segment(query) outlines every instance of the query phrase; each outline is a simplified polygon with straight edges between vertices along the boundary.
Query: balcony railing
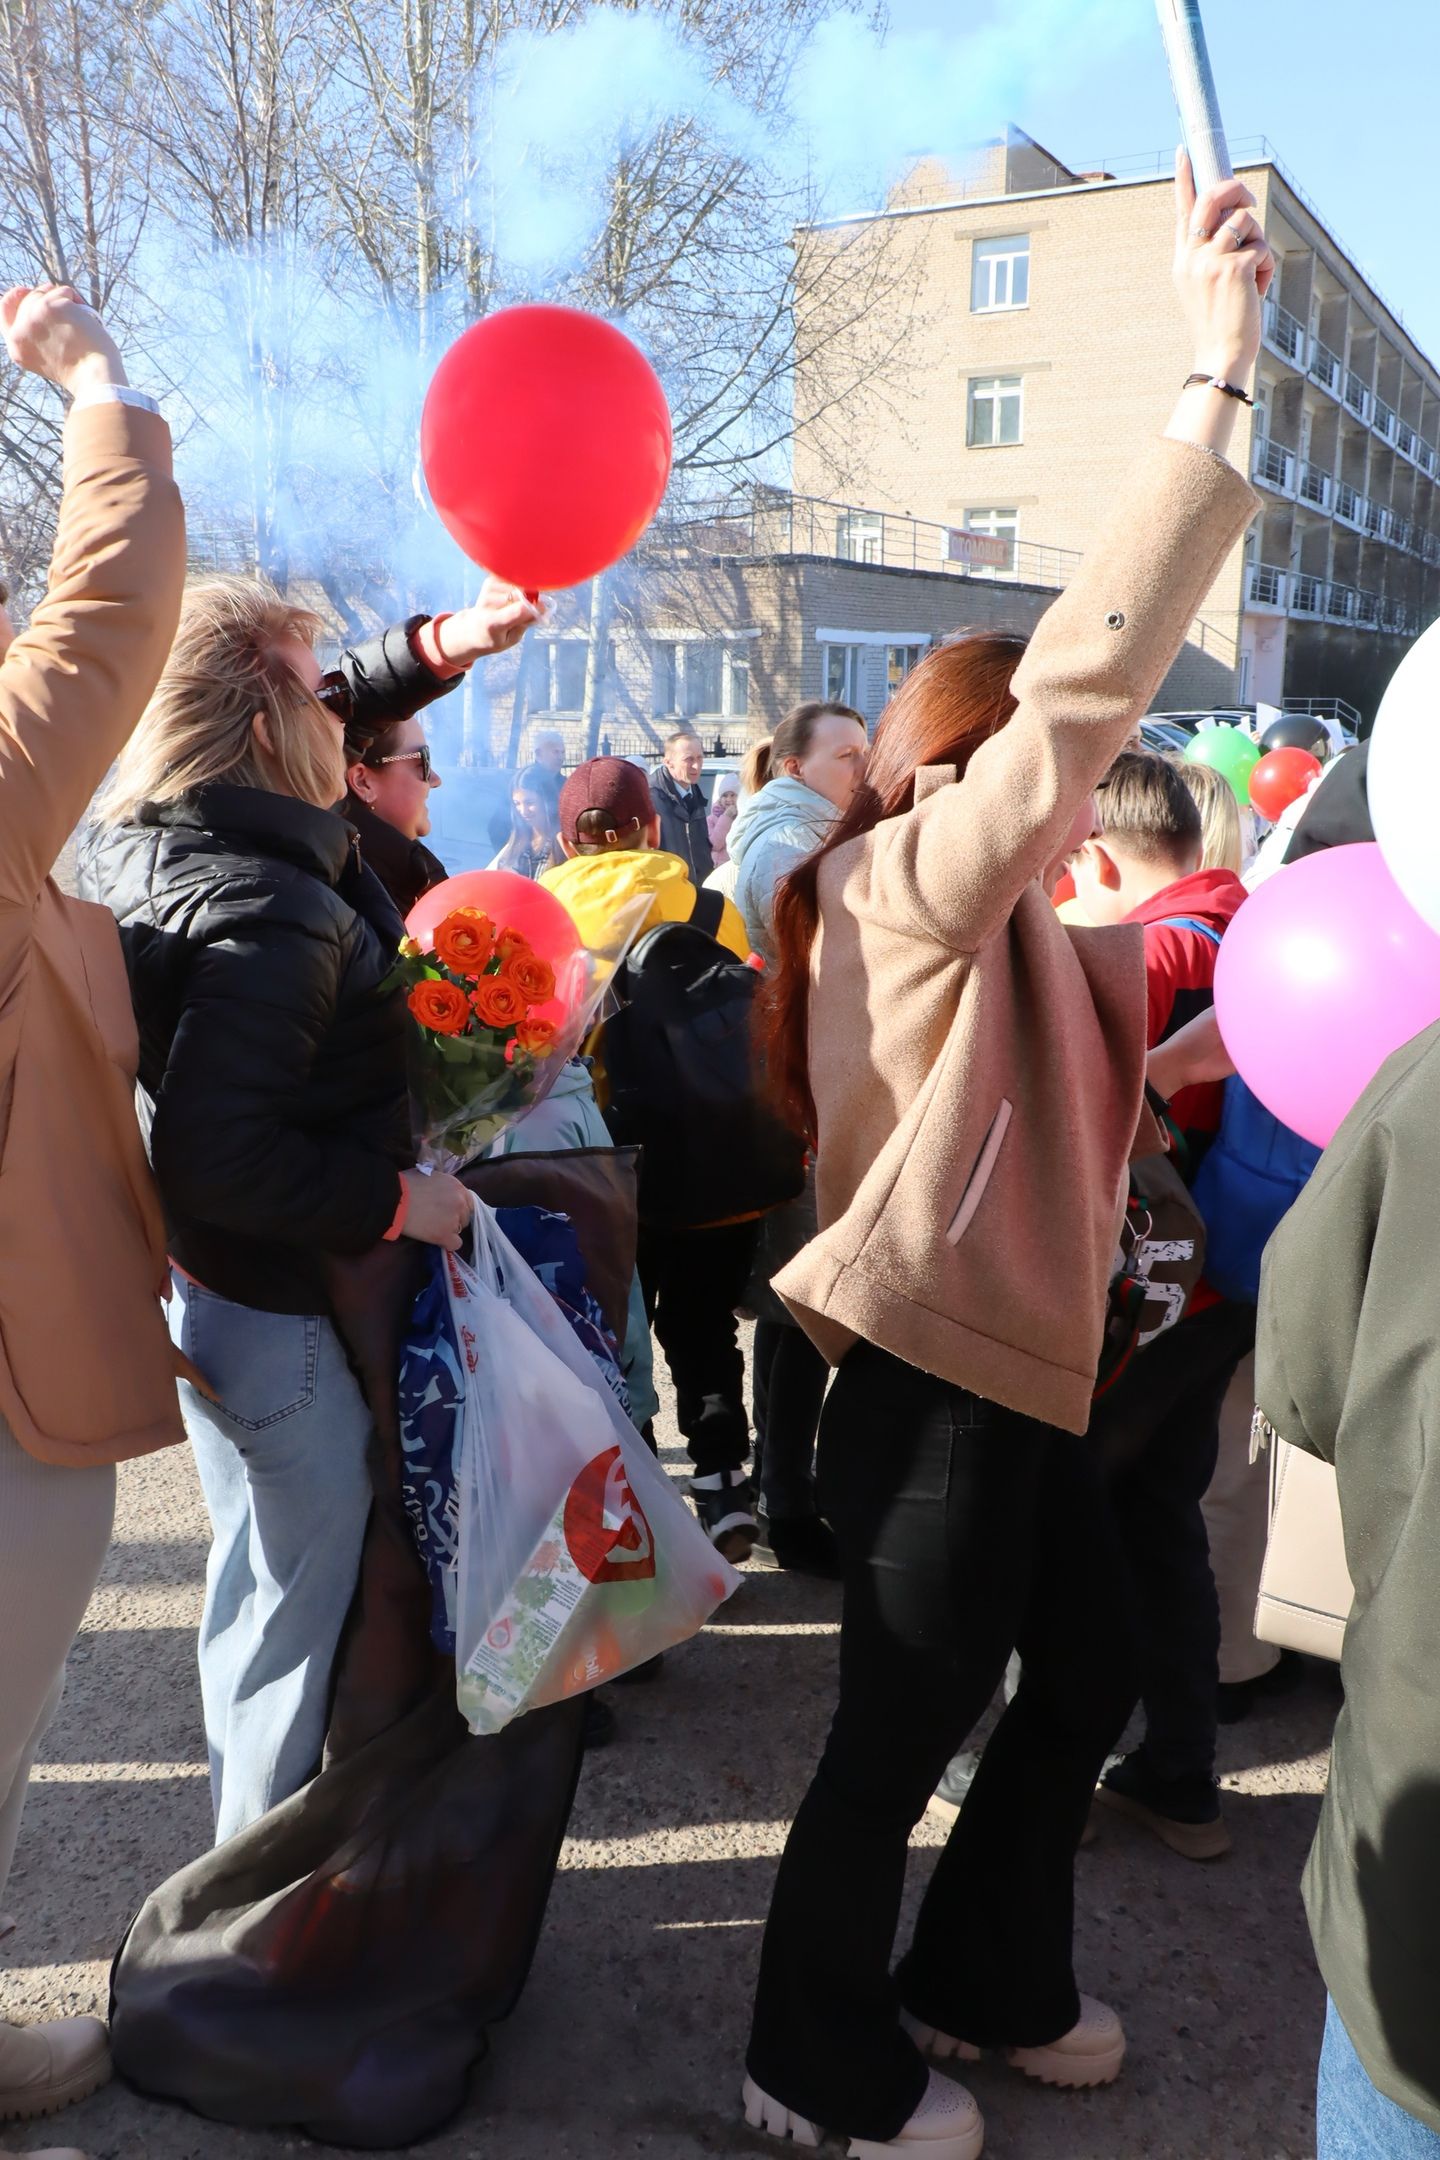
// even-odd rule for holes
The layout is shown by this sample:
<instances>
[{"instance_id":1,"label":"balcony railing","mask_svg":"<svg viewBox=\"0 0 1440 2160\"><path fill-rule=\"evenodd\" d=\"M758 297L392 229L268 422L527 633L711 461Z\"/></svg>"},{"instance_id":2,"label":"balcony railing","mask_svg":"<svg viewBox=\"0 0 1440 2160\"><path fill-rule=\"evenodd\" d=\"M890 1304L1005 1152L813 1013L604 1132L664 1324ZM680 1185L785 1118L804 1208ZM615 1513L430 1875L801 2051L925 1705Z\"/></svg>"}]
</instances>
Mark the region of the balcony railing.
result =
<instances>
[{"instance_id":1,"label":"balcony railing","mask_svg":"<svg viewBox=\"0 0 1440 2160\"><path fill-rule=\"evenodd\" d=\"M1344 385L1344 403L1362 419L1369 420L1372 404L1372 395L1369 387L1359 375L1352 370L1347 370Z\"/></svg>"},{"instance_id":2,"label":"balcony railing","mask_svg":"<svg viewBox=\"0 0 1440 2160\"><path fill-rule=\"evenodd\" d=\"M1365 505L1364 499L1351 484L1342 481L1337 483L1335 499L1335 515L1339 520L1359 530L1363 524Z\"/></svg>"},{"instance_id":3,"label":"balcony railing","mask_svg":"<svg viewBox=\"0 0 1440 2160\"><path fill-rule=\"evenodd\" d=\"M1290 612L1296 615L1312 617L1322 617L1325 611L1325 581L1309 573L1295 573L1290 580Z\"/></svg>"},{"instance_id":4,"label":"balcony railing","mask_svg":"<svg viewBox=\"0 0 1440 2160\"><path fill-rule=\"evenodd\" d=\"M1396 442L1399 449L1404 455L1413 459L1415 453L1416 435L1412 427L1402 419L1397 418Z\"/></svg>"},{"instance_id":5,"label":"balcony railing","mask_svg":"<svg viewBox=\"0 0 1440 2160\"><path fill-rule=\"evenodd\" d=\"M1388 507L1367 499L1363 505L1363 516L1364 528L1368 536L1383 540L1390 539L1392 524L1392 514Z\"/></svg>"},{"instance_id":6,"label":"balcony railing","mask_svg":"<svg viewBox=\"0 0 1440 2160\"><path fill-rule=\"evenodd\" d=\"M1280 355L1303 368L1307 333L1299 320L1271 296L1265 301L1264 318L1264 332L1266 340Z\"/></svg>"},{"instance_id":7,"label":"balcony railing","mask_svg":"<svg viewBox=\"0 0 1440 2160\"><path fill-rule=\"evenodd\" d=\"M1378 628L1381 620L1381 599L1379 594L1362 589L1355 593L1355 619L1362 628Z\"/></svg>"},{"instance_id":8,"label":"balcony railing","mask_svg":"<svg viewBox=\"0 0 1440 2160\"><path fill-rule=\"evenodd\" d=\"M965 532L901 515L765 490L746 501L697 507L685 516L658 522L641 545L643 553L739 560L804 557L844 563L1018 582L1058 590L1067 585L1080 561L1080 552L1028 541Z\"/></svg>"},{"instance_id":9,"label":"balcony railing","mask_svg":"<svg viewBox=\"0 0 1440 2160\"><path fill-rule=\"evenodd\" d=\"M1358 596L1354 589L1340 584L1331 583L1326 587L1325 610L1326 617L1331 620L1348 622L1356 619Z\"/></svg>"},{"instance_id":10,"label":"balcony railing","mask_svg":"<svg viewBox=\"0 0 1440 2160\"><path fill-rule=\"evenodd\" d=\"M1394 442L1398 423L1396 413L1388 404L1377 398L1375 402L1372 420L1372 424L1377 434L1388 442Z\"/></svg>"},{"instance_id":11,"label":"balcony railing","mask_svg":"<svg viewBox=\"0 0 1440 2160\"><path fill-rule=\"evenodd\" d=\"M1329 473L1309 460L1302 460L1299 466L1296 492L1299 499L1313 507L1327 513L1331 510L1333 499L1333 479Z\"/></svg>"},{"instance_id":12,"label":"balcony railing","mask_svg":"<svg viewBox=\"0 0 1440 2160\"><path fill-rule=\"evenodd\" d=\"M1318 339L1313 339L1311 343L1308 373L1316 381L1339 398L1346 371L1340 357Z\"/></svg>"},{"instance_id":13,"label":"balcony railing","mask_svg":"<svg viewBox=\"0 0 1440 2160\"><path fill-rule=\"evenodd\" d=\"M1283 611L1286 603L1287 574L1277 566L1262 563L1248 565L1247 574L1247 603L1254 607Z\"/></svg>"},{"instance_id":14,"label":"balcony railing","mask_svg":"<svg viewBox=\"0 0 1440 2160\"><path fill-rule=\"evenodd\" d=\"M1427 531L1423 534L1422 545L1423 558L1428 565L1440 564L1440 536L1433 532Z\"/></svg>"},{"instance_id":15,"label":"balcony railing","mask_svg":"<svg viewBox=\"0 0 1440 2160\"><path fill-rule=\"evenodd\" d=\"M1256 480L1286 495L1293 493L1294 483L1295 453L1284 445L1266 437L1258 437L1254 443L1252 459L1252 474Z\"/></svg>"},{"instance_id":16,"label":"balcony railing","mask_svg":"<svg viewBox=\"0 0 1440 2160\"><path fill-rule=\"evenodd\" d=\"M1417 444L1415 454L1416 461L1422 470L1428 474L1433 474L1436 468L1437 453L1435 446L1423 438L1417 436Z\"/></svg>"}]
</instances>

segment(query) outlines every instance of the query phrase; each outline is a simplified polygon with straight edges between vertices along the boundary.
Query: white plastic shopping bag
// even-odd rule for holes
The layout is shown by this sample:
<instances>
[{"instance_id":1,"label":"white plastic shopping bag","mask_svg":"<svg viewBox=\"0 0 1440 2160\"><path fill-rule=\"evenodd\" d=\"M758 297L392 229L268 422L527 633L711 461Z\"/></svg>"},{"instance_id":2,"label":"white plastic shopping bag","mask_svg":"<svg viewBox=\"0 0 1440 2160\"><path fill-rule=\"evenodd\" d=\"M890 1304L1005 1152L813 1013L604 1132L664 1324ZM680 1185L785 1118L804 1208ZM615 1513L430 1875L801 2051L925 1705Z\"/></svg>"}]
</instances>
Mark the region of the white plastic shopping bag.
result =
<instances>
[{"instance_id":1,"label":"white plastic shopping bag","mask_svg":"<svg viewBox=\"0 0 1440 2160\"><path fill-rule=\"evenodd\" d=\"M498 1228L494 1211L475 1201L473 1265L445 1256L451 1308L465 1369L465 1405L456 1462L459 1520L456 1619L458 1705L473 1733L494 1734L523 1712L599 1685L692 1635L739 1584L740 1576L719 1556L620 1406L542 1283Z\"/></svg>"}]
</instances>

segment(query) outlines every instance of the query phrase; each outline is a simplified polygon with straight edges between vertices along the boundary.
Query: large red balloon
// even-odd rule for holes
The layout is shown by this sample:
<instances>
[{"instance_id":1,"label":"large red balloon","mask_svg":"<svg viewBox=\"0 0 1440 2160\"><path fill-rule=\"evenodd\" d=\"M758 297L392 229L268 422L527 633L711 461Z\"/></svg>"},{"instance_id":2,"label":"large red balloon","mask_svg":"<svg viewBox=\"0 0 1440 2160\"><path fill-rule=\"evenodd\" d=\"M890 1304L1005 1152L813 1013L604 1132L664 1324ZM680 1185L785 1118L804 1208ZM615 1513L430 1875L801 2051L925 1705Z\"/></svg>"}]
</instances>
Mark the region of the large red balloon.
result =
<instances>
[{"instance_id":1,"label":"large red balloon","mask_svg":"<svg viewBox=\"0 0 1440 2160\"><path fill-rule=\"evenodd\" d=\"M581 311L547 304L503 309L463 333L442 358L427 395L421 422L421 455L432 500L445 526L471 559L504 580L530 591L572 586L591 578L631 549L654 517L668 481L672 449L670 414L659 379L639 348L616 327Z\"/></svg>"},{"instance_id":2,"label":"large red balloon","mask_svg":"<svg viewBox=\"0 0 1440 2160\"><path fill-rule=\"evenodd\" d=\"M568 1018L585 983L580 934L566 907L548 890L516 872L491 870L461 873L428 890L415 905L405 923L408 934L427 951L432 949L435 930L448 915L461 908L477 908L499 929L514 929L554 969L557 986L555 998L536 1009L537 1015L560 1025Z\"/></svg>"},{"instance_id":3,"label":"large red balloon","mask_svg":"<svg viewBox=\"0 0 1440 2160\"><path fill-rule=\"evenodd\" d=\"M1299 748L1287 747L1268 752L1255 767L1250 778L1250 802L1268 821L1275 822L1288 807L1306 792L1312 782L1323 770L1321 763L1314 755Z\"/></svg>"}]
</instances>

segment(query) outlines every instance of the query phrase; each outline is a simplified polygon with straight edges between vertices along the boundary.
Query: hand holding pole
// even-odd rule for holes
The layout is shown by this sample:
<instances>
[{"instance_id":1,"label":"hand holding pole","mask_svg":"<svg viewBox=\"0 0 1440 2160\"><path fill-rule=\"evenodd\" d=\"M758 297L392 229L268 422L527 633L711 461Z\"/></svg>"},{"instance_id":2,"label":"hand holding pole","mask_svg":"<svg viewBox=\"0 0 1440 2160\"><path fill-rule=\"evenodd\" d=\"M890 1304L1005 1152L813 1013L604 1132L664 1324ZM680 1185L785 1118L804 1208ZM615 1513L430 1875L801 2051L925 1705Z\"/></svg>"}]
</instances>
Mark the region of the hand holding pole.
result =
<instances>
[{"instance_id":1,"label":"hand holding pole","mask_svg":"<svg viewBox=\"0 0 1440 2160\"><path fill-rule=\"evenodd\" d=\"M1155 0L1185 142L1189 152L1197 192L1203 194L1233 174L1212 68L1208 55L1199 0Z\"/></svg>"}]
</instances>

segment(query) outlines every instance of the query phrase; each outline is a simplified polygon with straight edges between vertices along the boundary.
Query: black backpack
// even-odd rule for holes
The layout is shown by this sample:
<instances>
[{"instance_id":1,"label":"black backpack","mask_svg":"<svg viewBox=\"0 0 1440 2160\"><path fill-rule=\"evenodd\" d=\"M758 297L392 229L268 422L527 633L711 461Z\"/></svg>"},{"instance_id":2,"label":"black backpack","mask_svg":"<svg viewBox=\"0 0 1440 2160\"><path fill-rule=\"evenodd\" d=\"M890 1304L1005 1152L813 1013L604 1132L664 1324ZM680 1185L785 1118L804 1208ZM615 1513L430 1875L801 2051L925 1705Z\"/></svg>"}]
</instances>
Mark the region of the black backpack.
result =
<instances>
[{"instance_id":1,"label":"black backpack","mask_svg":"<svg viewBox=\"0 0 1440 2160\"><path fill-rule=\"evenodd\" d=\"M753 1036L754 1007L761 977L716 941L725 903L719 891L703 890L688 922L659 924L639 938L615 984L621 1007L604 1025L602 1052L609 1091L607 1123L617 1145L642 1148L638 1212L643 1222L670 1229L697 1228L764 1213L799 1196L804 1186L804 1147L768 1105Z\"/></svg>"}]
</instances>

